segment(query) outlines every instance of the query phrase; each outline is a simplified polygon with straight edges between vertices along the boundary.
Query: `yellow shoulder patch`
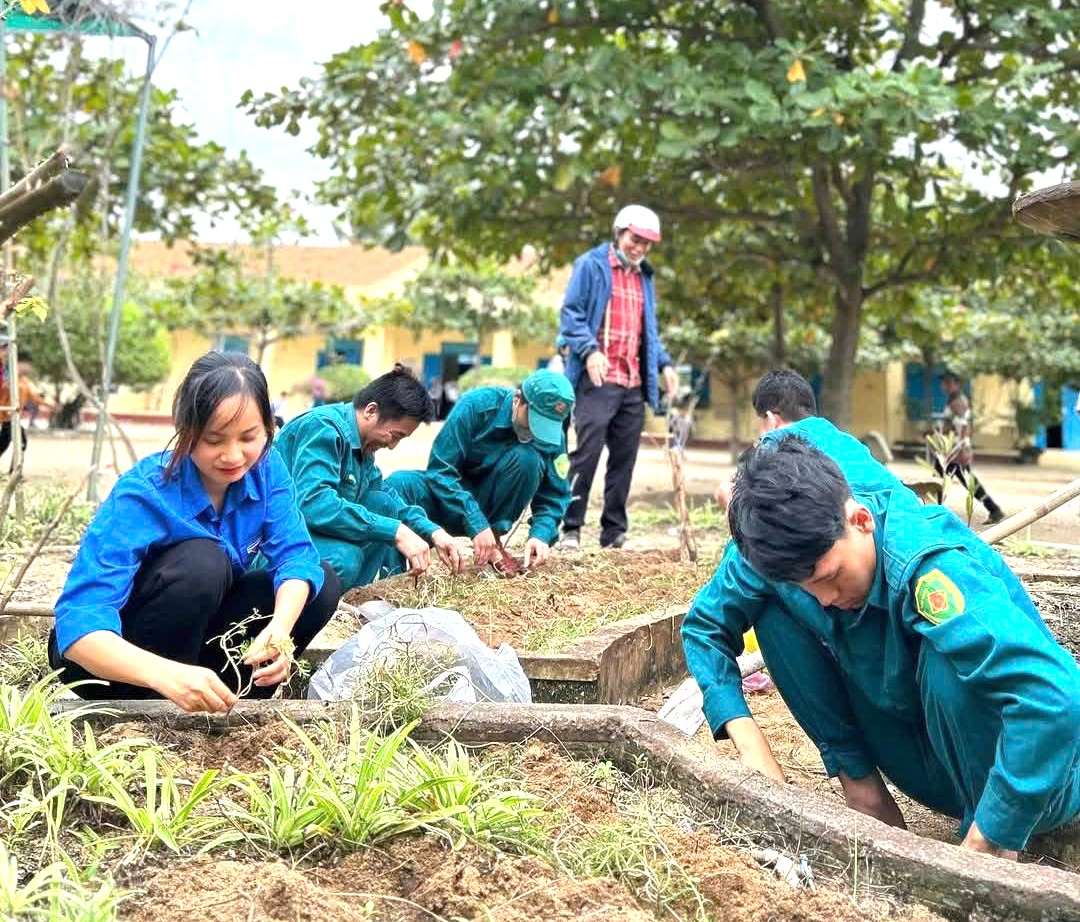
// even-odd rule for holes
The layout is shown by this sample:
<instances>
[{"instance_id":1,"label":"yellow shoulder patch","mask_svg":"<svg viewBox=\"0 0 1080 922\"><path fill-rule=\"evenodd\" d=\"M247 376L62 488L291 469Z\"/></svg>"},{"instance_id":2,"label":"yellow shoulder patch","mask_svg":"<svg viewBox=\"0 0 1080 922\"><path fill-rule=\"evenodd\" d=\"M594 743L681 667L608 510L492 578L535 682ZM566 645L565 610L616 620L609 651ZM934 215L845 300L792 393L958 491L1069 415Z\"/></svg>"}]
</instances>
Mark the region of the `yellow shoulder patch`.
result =
<instances>
[{"instance_id":1,"label":"yellow shoulder patch","mask_svg":"<svg viewBox=\"0 0 1080 922\"><path fill-rule=\"evenodd\" d=\"M567 453L562 453L554 459L553 463L556 474L562 479L566 479L569 471L570 464Z\"/></svg>"},{"instance_id":2,"label":"yellow shoulder patch","mask_svg":"<svg viewBox=\"0 0 1080 922\"><path fill-rule=\"evenodd\" d=\"M938 625L963 613L965 606L964 596L952 580L939 569L934 569L918 578L915 589L915 601L917 612L933 624Z\"/></svg>"}]
</instances>

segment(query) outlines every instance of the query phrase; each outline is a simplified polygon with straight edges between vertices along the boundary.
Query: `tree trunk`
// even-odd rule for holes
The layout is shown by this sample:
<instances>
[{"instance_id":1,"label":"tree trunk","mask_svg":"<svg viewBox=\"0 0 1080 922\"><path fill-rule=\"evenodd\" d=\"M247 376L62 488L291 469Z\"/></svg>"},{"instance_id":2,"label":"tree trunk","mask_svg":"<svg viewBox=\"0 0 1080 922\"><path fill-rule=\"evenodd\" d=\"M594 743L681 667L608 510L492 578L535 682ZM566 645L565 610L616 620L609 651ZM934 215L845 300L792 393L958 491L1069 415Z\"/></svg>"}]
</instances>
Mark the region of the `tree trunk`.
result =
<instances>
[{"instance_id":1,"label":"tree trunk","mask_svg":"<svg viewBox=\"0 0 1080 922\"><path fill-rule=\"evenodd\" d=\"M730 381L729 386L729 392L731 400L731 435L729 445L732 465L736 464L739 454L739 422L740 418L739 411L740 389L738 381Z\"/></svg>"},{"instance_id":2,"label":"tree trunk","mask_svg":"<svg viewBox=\"0 0 1080 922\"><path fill-rule=\"evenodd\" d=\"M847 430L851 425L851 398L863 302L862 285L852 284L838 290L831 332L832 340L823 385L820 412L839 428Z\"/></svg>"},{"instance_id":3,"label":"tree trunk","mask_svg":"<svg viewBox=\"0 0 1080 922\"><path fill-rule=\"evenodd\" d=\"M770 294L770 307L773 325L773 339L771 349L771 367L775 369L784 366L786 358L785 333L783 310L783 286L778 282L773 284Z\"/></svg>"}]
</instances>

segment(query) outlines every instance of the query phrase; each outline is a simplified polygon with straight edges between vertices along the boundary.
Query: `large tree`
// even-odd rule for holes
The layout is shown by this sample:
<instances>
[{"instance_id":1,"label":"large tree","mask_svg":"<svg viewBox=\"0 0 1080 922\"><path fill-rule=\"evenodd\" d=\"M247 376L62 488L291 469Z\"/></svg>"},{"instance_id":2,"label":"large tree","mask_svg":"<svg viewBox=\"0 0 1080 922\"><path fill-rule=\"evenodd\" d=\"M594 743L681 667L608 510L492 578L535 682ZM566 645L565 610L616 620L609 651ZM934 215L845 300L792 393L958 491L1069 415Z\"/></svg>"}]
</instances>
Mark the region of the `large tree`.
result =
<instances>
[{"instance_id":1,"label":"large tree","mask_svg":"<svg viewBox=\"0 0 1080 922\"><path fill-rule=\"evenodd\" d=\"M445 0L426 17L397 0L382 5L390 25L374 41L331 57L320 78L246 103L259 122L297 132L302 119L314 119L320 134L313 150L333 164L320 195L340 207L357 235L397 248L412 239L468 257L513 255L526 242L541 246L547 263L563 263L608 230L618 204L636 199L657 206L665 222L665 246L657 258L679 276L718 277L706 244L722 224L733 224L825 275L830 287L830 351L822 406L840 423L849 421L851 383L867 301L927 282L961 284L1007 271L1017 230L1010 227L1008 200L1035 173L1077 160L1080 141L1072 111L1080 51L1080 8L1066 0L963 0L930 6L923 0L853 4L822 0L630 0L600 4L587 0ZM964 169L971 161L993 176L1005 193L989 197L968 184ZM684 305L661 299L670 315Z\"/></svg>"}]
</instances>

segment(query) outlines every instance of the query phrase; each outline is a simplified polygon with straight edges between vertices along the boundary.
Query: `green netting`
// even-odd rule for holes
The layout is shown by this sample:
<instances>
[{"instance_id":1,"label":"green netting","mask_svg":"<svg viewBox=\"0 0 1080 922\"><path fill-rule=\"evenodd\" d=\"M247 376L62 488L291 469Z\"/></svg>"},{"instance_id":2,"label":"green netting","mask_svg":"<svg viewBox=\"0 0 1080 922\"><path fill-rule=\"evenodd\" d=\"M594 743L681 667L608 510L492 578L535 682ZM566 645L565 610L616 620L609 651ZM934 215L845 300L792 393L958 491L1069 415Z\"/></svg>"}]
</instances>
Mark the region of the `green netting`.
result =
<instances>
[{"instance_id":1,"label":"green netting","mask_svg":"<svg viewBox=\"0 0 1080 922\"><path fill-rule=\"evenodd\" d=\"M89 35L101 35L117 37L146 37L143 31L129 22L121 15L112 11L104 3L96 3L91 0L54 0L50 4L51 12L47 14L38 13L27 14L17 6L1 16L6 30L13 31L46 33L66 31Z\"/></svg>"}]
</instances>

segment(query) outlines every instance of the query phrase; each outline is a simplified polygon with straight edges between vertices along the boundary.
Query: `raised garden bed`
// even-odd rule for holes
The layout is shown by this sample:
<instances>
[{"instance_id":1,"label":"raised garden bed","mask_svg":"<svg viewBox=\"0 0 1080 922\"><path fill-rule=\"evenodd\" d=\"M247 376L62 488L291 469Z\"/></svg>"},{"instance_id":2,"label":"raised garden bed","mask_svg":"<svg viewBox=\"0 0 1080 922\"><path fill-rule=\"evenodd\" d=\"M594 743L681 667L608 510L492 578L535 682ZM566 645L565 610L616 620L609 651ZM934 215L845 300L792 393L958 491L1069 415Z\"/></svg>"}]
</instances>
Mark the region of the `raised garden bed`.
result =
<instances>
[{"instance_id":1,"label":"raised garden bed","mask_svg":"<svg viewBox=\"0 0 1080 922\"><path fill-rule=\"evenodd\" d=\"M502 843L504 857L485 851L455 829L463 847L454 853L429 836L390 836L373 849L353 853L340 835L325 837L323 828L303 827L303 844L282 855L297 861L290 867L264 853L248 853L249 842L232 844L224 862L215 852L196 863L151 847L122 879L146 891L124 911L130 919L178 917L222 922L259 917L329 919L395 918L566 919L573 917L771 920L934 919L924 908L897 908L879 900L901 896L951 919L1040 920L1051 922L1080 918L1080 876L1035 864L1008 864L885 826L795 785L777 785L724 758L702 761L687 753L680 736L644 712L629 708L489 705L441 708L427 714L413 736L433 742L450 735L494 760L487 780L500 790L522 790L541 798L529 826L542 838L529 857ZM243 703L227 721L233 728L218 741L206 736L225 732L225 721L186 716L156 702L95 720L98 736L117 743L137 730L171 742L190 760L184 771L192 776L205 767L250 771L255 755L294 759L307 745L288 736L272 703ZM807 857L819 891L788 890L746 861L747 851L768 847ZM697 889L663 903L650 890L658 876L641 868L651 857L678 889L689 879ZM282 709L304 726L345 709L292 702ZM602 858L578 865L578 836L598 845ZM604 868L615 880L600 881L576 868ZM134 719L142 724L106 731L101 724ZM855 906L851 897L878 896L876 905ZM226 807L207 805L206 816L229 812ZM644 828L652 831L650 843L637 838ZM584 768L563 756L586 760Z\"/></svg>"},{"instance_id":2,"label":"raised garden bed","mask_svg":"<svg viewBox=\"0 0 1080 922\"><path fill-rule=\"evenodd\" d=\"M649 691L687 674L679 633L688 602L712 573L713 561L680 562L677 551L620 551L559 553L547 566L515 579L497 579L475 571L459 577L436 574L420 577L398 576L349 593L344 600L354 607L379 598L403 608L434 606L459 610L485 643L493 647L505 641L515 647L532 688L533 700L566 703L634 703ZM360 619L341 611L312 644L304 658L315 667L361 626Z\"/></svg>"}]
</instances>

